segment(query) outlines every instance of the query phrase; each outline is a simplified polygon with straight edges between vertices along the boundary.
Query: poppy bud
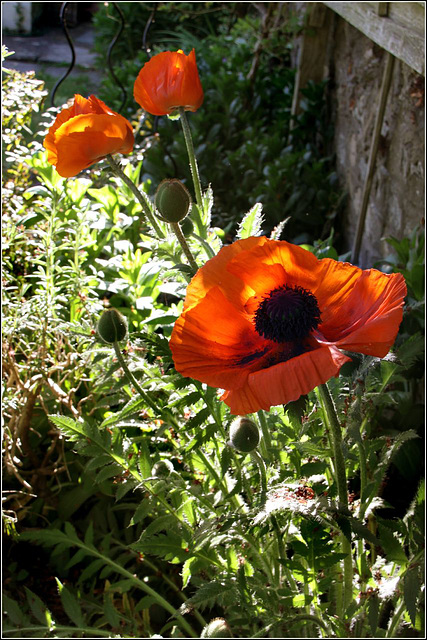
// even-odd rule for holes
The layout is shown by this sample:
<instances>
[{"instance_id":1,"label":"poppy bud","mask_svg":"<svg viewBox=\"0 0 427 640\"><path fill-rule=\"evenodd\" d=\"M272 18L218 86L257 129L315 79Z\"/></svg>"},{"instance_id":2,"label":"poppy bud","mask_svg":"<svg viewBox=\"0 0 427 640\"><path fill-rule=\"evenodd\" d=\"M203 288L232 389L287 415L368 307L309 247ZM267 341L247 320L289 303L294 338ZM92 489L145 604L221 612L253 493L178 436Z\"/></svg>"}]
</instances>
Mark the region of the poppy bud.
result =
<instances>
[{"instance_id":1,"label":"poppy bud","mask_svg":"<svg viewBox=\"0 0 427 640\"><path fill-rule=\"evenodd\" d=\"M159 478L164 478L170 475L170 474L174 469L173 464L168 460L162 460L155 463L152 469L152 476Z\"/></svg>"},{"instance_id":2,"label":"poppy bud","mask_svg":"<svg viewBox=\"0 0 427 640\"><path fill-rule=\"evenodd\" d=\"M201 634L201 638L231 638L231 631L226 621L222 618L214 618L203 629Z\"/></svg>"},{"instance_id":3,"label":"poppy bud","mask_svg":"<svg viewBox=\"0 0 427 640\"><path fill-rule=\"evenodd\" d=\"M170 223L177 223L182 220L187 216L191 202L191 198L189 193L185 186L178 179L165 179L160 184L157 189L155 196L155 205L163 220Z\"/></svg>"},{"instance_id":4,"label":"poppy bud","mask_svg":"<svg viewBox=\"0 0 427 640\"><path fill-rule=\"evenodd\" d=\"M97 326L97 333L100 339L104 342L110 344L124 340L127 335L127 321L116 309L112 308L104 311L99 320Z\"/></svg>"},{"instance_id":5,"label":"poppy bud","mask_svg":"<svg viewBox=\"0 0 427 640\"><path fill-rule=\"evenodd\" d=\"M260 433L258 427L252 420L242 417L244 418L238 418L232 422L230 429L230 440L235 449L244 453L248 453L254 450L258 446L260 439Z\"/></svg>"}]
</instances>

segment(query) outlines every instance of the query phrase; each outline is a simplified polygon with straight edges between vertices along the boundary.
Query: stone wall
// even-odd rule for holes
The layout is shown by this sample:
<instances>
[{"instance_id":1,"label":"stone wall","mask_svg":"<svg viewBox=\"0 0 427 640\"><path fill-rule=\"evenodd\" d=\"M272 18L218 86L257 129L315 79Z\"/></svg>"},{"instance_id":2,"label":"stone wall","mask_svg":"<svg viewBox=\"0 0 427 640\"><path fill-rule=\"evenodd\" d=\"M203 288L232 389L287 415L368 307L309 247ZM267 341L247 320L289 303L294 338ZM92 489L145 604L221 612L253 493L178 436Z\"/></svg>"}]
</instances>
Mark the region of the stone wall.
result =
<instances>
[{"instance_id":1,"label":"stone wall","mask_svg":"<svg viewBox=\"0 0 427 640\"><path fill-rule=\"evenodd\" d=\"M414 228L424 223L425 205L425 139L424 78L411 69L404 63L396 59L385 113L360 254L358 262L362 267L372 266L375 261L392 251L383 238L391 236L401 238L410 235ZM347 249L351 249L361 206L362 195L385 60L385 51L340 17L334 16L330 65L330 76L332 80L331 105L335 122L335 149L337 160L337 170L341 184L348 194L347 206L343 228Z\"/></svg>"}]
</instances>

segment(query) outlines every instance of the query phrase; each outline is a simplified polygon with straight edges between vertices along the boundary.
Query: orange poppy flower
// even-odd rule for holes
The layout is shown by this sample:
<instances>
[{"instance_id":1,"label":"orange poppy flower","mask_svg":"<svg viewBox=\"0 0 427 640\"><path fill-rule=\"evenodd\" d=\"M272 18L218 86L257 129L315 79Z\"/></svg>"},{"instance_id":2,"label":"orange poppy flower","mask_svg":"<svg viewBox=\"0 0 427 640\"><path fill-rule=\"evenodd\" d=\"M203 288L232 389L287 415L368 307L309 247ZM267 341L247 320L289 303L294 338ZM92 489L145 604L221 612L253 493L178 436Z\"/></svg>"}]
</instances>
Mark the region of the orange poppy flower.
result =
<instances>
[{"instance_id":1,"label":"orange poppy flower","mask_svg":"<svg viewBox=\"0 0 427 640\"><path fill-rule=\"evenodd\" d=\"M166 115L183 106L185 110L194 112L202 105L204 96L196 64L195 50L193 49L187 57L181 49L176 52L162 52L152 57L143 67L139 73L134 86L134 97L136 102L146 111L154 115Z\"/></svg>"},{"instance_id":2,"label":"orange poppy flower","mask_svg":"<svg viewBox=\"0 0 427 640\"><path fill-rule=\"evenodd\" d=\"M128 154L133 150L134 138L131 124L121 115L113 111L103 102L93 95L87 99L76 93L72 106L61 111L58 115L44 141L44 145L48 153L48 162L56 167L57 172L63 177L69 177L76 176L79 172L101 160L109 154L118 153Z\"/></svg>"},{"instance_id":3,"label":"orange poppy flower","mask_svg":"<svg viewBox=\"0 0 427 640\"><path fill-rule=\"evenodd\" d=\"M170 344L175 366L181 374L225 390L222 398L229 406L232 414L242 415L293 401L339 373L341 366L350 359L340 349L381 357L386 356L394 341L402 318L406 284L401 274L387 275L375 269L363 270L350 264L328 259L318 259L309 251L287 242L270 240L265 237L251 237L224 247L200 269L189 284L183 312L176 322L172 334Z\"/></svg>"}]
</instances>

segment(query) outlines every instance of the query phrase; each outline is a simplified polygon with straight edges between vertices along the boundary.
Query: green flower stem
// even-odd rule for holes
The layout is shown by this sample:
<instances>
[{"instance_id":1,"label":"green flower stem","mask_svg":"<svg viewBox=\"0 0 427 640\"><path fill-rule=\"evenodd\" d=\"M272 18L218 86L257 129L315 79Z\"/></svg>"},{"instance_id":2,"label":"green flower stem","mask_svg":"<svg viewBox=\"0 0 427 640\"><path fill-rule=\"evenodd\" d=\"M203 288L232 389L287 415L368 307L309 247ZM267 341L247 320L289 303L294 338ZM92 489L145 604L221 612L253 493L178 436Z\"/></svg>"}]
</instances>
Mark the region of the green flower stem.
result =
<instances>
[{"instance_id":1,"label":"green flower stem","mask_svg":"<svg viewBox=\"0 0 427 640\"><path fill-rule=\"evenodd\" d=\"M229 492L225 484L221 480L218 474L208 459L202 451L199 448L196 453L203 463L209 470L211 475L214 479L224 496L225 499ZM231 500L233 504L236 509L241 510L242 506L239 502L237 496L232 496Z\"/></svg>"},{"instance_id":2,"label":"green flower stem","mask_svg":"<svg viewBox=\"0 0 427 640\"><path fill-rule=\"evenodd\" d=\"M362 436L366 422L366 417L362 423L360 429L360 441L357 442L359 457L360 483L360 497L362 498L365 488L367 484L367 474L366 455L366 451L362 440ZM362 502L362 499L360 502L359 515L358 513L360 519L363 520L364 516L368 503Z\"/></svg>"},{"instance_id":3,"label":"green flower stem","mask_svg":"<svg viewBox=\"0 0 427 640\"><path fill-rule=\"evenodd\" d=\"M261 481L261 505L263 506L265 503L267 495L267 484L266 469L265 464L261 456L255 448L250 454L253 459L256 463L258 467Z\"/></svg>"},{"instance_id":4,"label":"green flower stem","mask_svg":"<svg viewBox=\"0 0 427 640\"><path fill-rule=\"evenodd\" d=\"M390 638L395 637L395 633L401 618L406 608L404 601L402 601L402 602L395 612L389 626L389 628L387 632L385 637Z\"/></svg>"},{"instance_id":5,"label":"green flower stem","mask_svg":"<svg viewBox=\"0 0 427 640\"><path fill-rule=\"evenodd\" d=\"M125 361L121 352L120 347L118 342L114 342L113 345L115 352L117 358L125 374L128 379L151 409L158 413L158 406L152 401L147 393L142 389L129 369Z\"/></svg>"},{"instance_id":6,"label":"green flower stem","mask_svg":"<svg viewBox=\"0 0 427 640\"><path fill-rule=\"evenodd\" d=\"M261 445L264 449L263 454L268 463L270 461L271 457L270 451L272 446L270 433L265 416L264 412L265 411L261 410L257 412L262 433Z\"/></svg>"},{"instance_id":7,"label":"green flower stem","mask_svg":"<svg viewBox=\"0 0 427 640\"><path fill-rule=\"evenodd\" d=\"M188 261L191 266L193 271L193 276L197 272L198 266L192 254L184 235L183 234L179 223L169 223L175 234Z\"/></svg>"},{"instance_id":8,"label":"green flower stem","mask_svg":"<svg viewBox=\"0 0 427 640\"><path fill-rule=\"evenodd\" d=\"M180 107L179 110L180 117L188 154L194 187L197 204L200 210L198 223L199 232L202 233L203 226L201 217L203 209L202 193L198 169L191 133L184 107Z\"/></svg>"},{"instance_id":9,"label":"green flower stem","mask_svg":"<svg viewBox=\"0 0 427 640\"><path fill-rule=\"evenodd\" d=\"M360 439L357 443L359 461L360 481L360 503L358 515L359 519L363 521L366 510L368 506L368 502L361 500L367 483L366 451L363 442L362 437L366 422L366 417L360 427ZM367 555L364 548L364 542L361 538L357 543L358 555L358 567L360 579L360 588L362 592L366 589L367 581L369 574ZM371 560L370 565L374 564ZM374 547L371 543L371 549ZM373 559L373 553L371 559Z\"/></svg>"},{"instance_id":10,"label":"green flower stem","mask_svg":"<svg viewBox=\"0 0 427 640\"><path fill-rule=\"evenodd\" d=\"M231 454L238 473L242 480L245 490L248 504L252 506L252 495L250 486L247 479L246 474L242 470L242 466L236 453L233 447L230 447ZM224 443L228 441L227 435L222 424L217 421L213 414L213 417L219 428L221 434L223 438Z\"/></svg>"},{"instance_id":11,"label":"green flower stem","mask_svg":"<svg viewBox=\"0 0 427 640\"><path fill-rule=\"evenodd\" d=\"M114 174L122 180L130 189L140 204L145 215L154 229L158 237L162 239L165 238L165 234L158 224L158 223L152 213L151 204L146 195L140 191L128 176L124 173L119 164L115 161L111 155L107 155L106 158Z\"/></svg>"},{"instance_id":12,"label":"green flower stem","mask_svg":"<svg viewBox=\"0 0 427 640\"><path fill-rule=\"evenodd\" d=\"M261 482L261 505L263 506L265 503L267 495L267 482L266 467L263 458L256 449L251 452L251 456L258 466ZM282 561L286 559L282 536L279 525L275 516L271 515L271 521L276 533L278 553L278 559ZM278 576L278 583L281 584L282 574L282 565L278 562L277 578Z\"/></svg>"},{"instance_id":13,"label":"green flower stem","mask_svg":"<svg viewBox=\"0 0 427 640\"><path fill-rule=\"evenodd\" d=\"M342 450L342 439L341 428L334 403L326 383L317 387L317 392L322 406L325 419L332 440L334 460L335 476L338 489L338 497L340 505L345 509L348 505L348 500L345 461ZM343 611L338 613L338 615L345 612L353 597L353 573L351 549L351 544L344 534L341 534L341 539L342 551L346 556L344 560L344 587L342 607Z\"/></svg>"}]
</instances>

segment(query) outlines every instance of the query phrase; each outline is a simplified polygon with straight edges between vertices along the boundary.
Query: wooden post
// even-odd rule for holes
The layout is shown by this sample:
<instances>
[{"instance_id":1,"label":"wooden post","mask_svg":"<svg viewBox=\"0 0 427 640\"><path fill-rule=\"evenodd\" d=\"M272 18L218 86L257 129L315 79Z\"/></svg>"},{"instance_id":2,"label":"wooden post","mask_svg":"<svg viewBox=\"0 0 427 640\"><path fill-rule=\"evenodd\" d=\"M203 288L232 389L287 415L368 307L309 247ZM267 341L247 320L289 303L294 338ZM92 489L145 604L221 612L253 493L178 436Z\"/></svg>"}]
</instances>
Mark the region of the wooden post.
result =
<instances>
[{"instance_id":1,"label":"wooden post","mask_svg":"<svg viewBox=\"0 0 427 640\"><path fill-rule=\"evenodd\" d=\"M369 200L375 168L376 159L384 116L392 75L394 64L394 57L391 53L386 53L386 59L379 99L379 103L374 128L369 156L367 172L365 179L362 198L362 202L359 216L356 233L353 245L351 259L351 263L357 263L359 255Z\"/></svg>"},{"instance_id":2,"label":"wooden post","mask_svg":"<svg viewBox=\"0 0 427 640\"><path fill-rule=\"evenodd\" d=\"M297 72L296 76L291 113L292 117L299 113L299 105L301 97L301 91L307 84L310 79L315 83L321 82L325 78L326 74L328 47L328 42L332 12L325 7L323 3L309 3L307 10L307 25L302 40Z\"/></svg>"}]
</instances>

